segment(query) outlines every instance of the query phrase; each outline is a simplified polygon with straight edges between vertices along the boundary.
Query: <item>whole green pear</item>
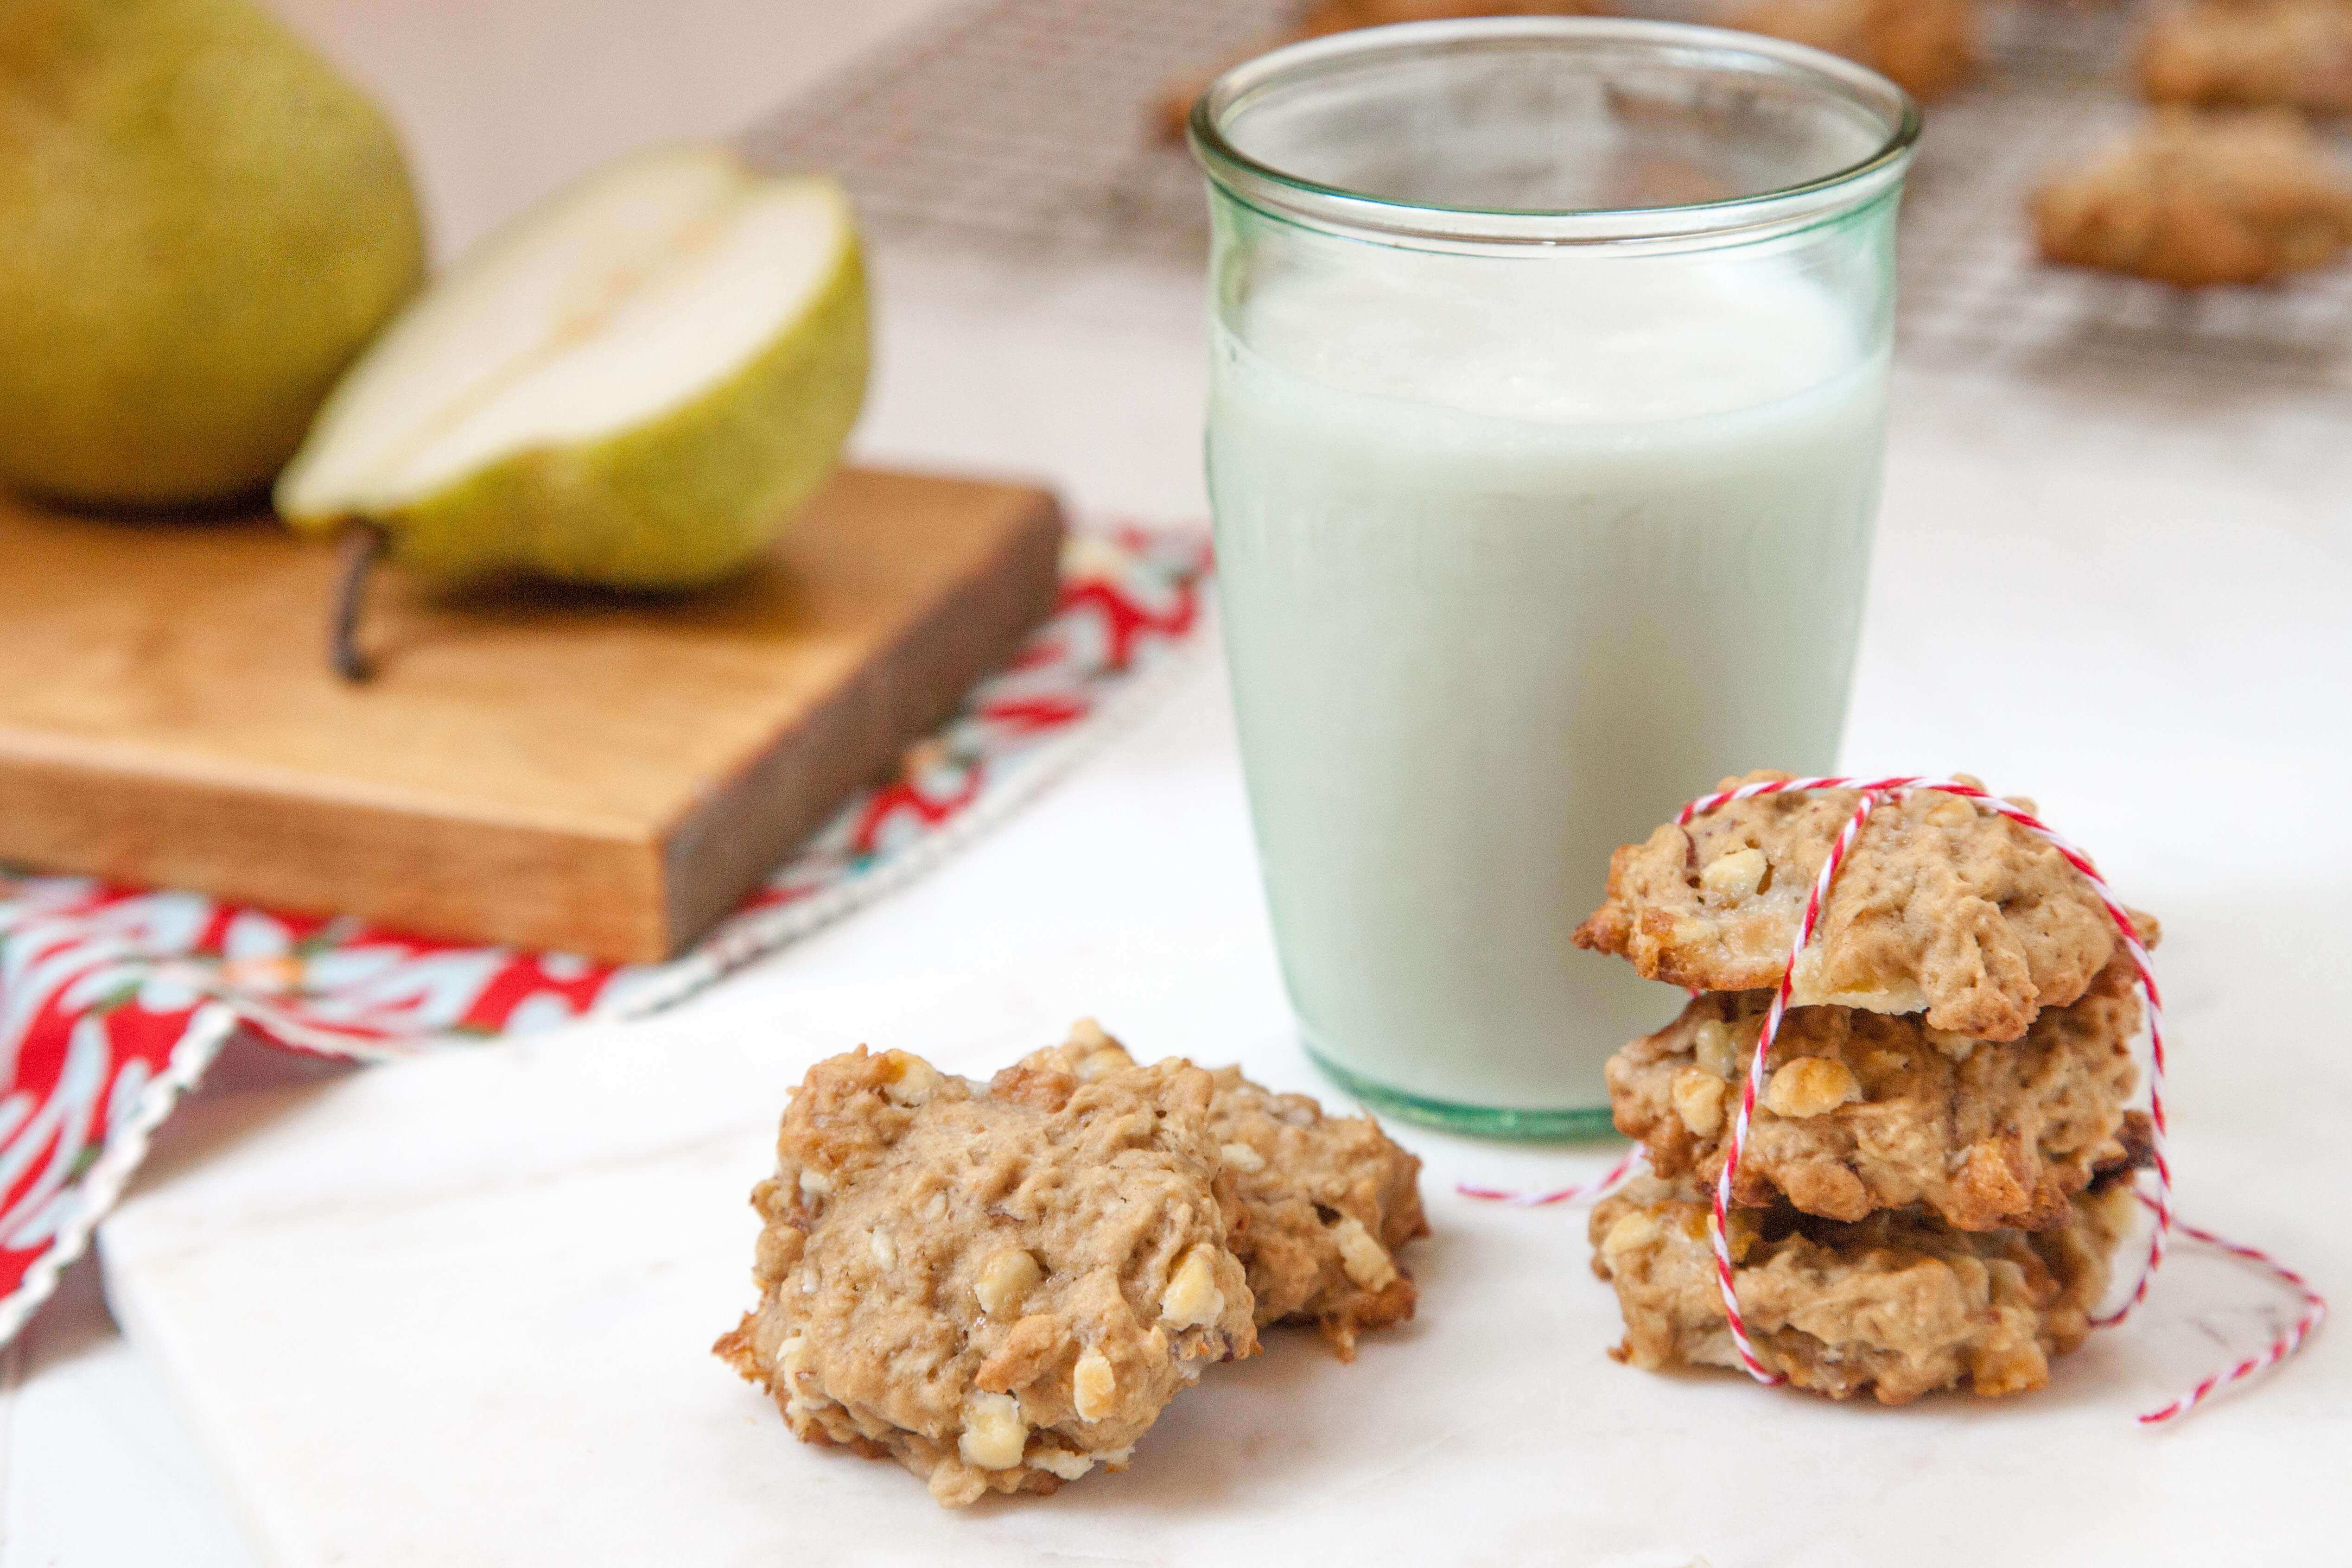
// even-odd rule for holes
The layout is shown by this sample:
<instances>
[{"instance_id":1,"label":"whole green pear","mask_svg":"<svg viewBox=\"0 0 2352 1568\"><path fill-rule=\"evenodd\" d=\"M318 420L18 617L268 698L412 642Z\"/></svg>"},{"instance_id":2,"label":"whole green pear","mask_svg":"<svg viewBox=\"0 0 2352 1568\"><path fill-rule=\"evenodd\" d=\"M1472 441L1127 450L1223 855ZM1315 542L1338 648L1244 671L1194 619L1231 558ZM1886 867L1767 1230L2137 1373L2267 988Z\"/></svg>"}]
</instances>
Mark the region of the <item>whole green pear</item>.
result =
<instances>
[{"instance_id":1,"label":"whole green pear","mask_svg":"<svg viewBox=\"0 0 2352 1568\"><path fill-rule=\"evenodd\" d=\"M279 23L247 0L0 0L0 481L47 497L88 506L168 506L227 498L262 487L291 455L337 376L420 281L423 234L396 136L373 103Z\"/></svg>"}]
</instances>

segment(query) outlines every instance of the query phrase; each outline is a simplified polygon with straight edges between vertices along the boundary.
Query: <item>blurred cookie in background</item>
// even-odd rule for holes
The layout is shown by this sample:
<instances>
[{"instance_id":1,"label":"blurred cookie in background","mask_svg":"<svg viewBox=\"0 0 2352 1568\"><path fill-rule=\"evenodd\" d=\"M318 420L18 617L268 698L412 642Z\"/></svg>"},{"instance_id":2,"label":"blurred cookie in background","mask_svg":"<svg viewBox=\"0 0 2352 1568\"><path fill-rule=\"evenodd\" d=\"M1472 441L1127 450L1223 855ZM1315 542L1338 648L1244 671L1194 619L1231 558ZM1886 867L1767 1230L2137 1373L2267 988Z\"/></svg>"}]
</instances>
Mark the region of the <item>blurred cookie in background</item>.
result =
<instances>
[{"instance_id":1,"label":"blurred cookie in background","mask_svg":"<svg viewBox=\"0 0 2352 1568\"><path fill-rule=\"evenodd\" d=\"M1973 72L1979 56L1978 0L1321 0L1301 10L1295 26L1261 43L1217 70L1186 76L1167 84L1152 111L1156 129L1162 137L1181 140L1192 100L1226 68L1287 44L1362 28L1413 22L1504 16L1622 16L1706 24L1762 34L1818 47L1872 67L1924 101L1949 90Z\"/></svg>"},{"instance_id":2,"label":"blurred cookie in background","mask_svg":"<svg viewBox=\"0 0 2352 1568\"><path fill-rule=\"evenodd\" d=\"M2033 197L2032 213L2040 252L2049 261L2129 274L2185 287L2261 283L2336 262L2352 245L2352 180L2305 123L2285 110L2194 114L2172 110L2075 170L2053 176Z\"/></svg>"},{"instance_id":3,"label":"blurred cookie in background","mask_svg":"<svg viewBox=\"0 0 2352 1568\"><path fill-rule=\"evenodd\" d=\"M1940 96L1963 82L1975 69L1979 57L1979 23L1976 0L1756 0L1722 8L1721 25L1810 45L1872 67L1922 101Z\"/></svg>"},{"instance_id":4,"label":"blurred cookie in background","mask_svg":"<svg viewBox=\"0 0 2352 1568\"><path fill-rule=\"evenodd\" d=\"M2153 101L2212 106L2290 106L2323 113L2352 113L2352 0L2193 0L2158 14L2141 41L2137 64L2141 91Z\"/></svg>"},{"instance_id":5,"label":"blurred cookie in background","mask_svg":"<svg viewBox=\"0 0 2352 1568\"><path fill-rule=\"evenodd\" d=\"M1171 141L1182 138L1192 102L1215 78L1233 67L1272 50L1312 38L1370 27L1406 23L1496 16L1589 16L1612 14L1610 0L1320 0L1298 8L1295 24L1282 32L1262 39L1247 50L1211 70L1187 74L1164 85L1151 114L1158 135Z\"/></svg>"}]
</instances>

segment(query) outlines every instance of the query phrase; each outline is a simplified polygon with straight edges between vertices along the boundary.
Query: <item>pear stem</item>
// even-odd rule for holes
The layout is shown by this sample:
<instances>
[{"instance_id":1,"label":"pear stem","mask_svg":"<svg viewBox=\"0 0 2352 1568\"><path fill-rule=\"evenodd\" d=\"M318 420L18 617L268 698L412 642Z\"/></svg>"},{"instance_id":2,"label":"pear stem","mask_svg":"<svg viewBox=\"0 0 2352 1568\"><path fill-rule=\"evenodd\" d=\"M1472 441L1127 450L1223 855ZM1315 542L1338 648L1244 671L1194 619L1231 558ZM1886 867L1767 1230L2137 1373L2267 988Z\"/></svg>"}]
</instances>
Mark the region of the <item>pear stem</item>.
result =
<instances>
[{"instance_id":1,"label":"pear stem","mask_svg":"<svg viewBox=\"0 0 2352 1568\"><path fill-rule=\"evenodd\" d=\"M382 529L365 523L352 526L343 536L341 571L331 621L329 653L333 667L345 682L356 685L367 682L374 673L373 664L357 645L356 636L367 577L386 546L387 537Z\"/></svg>"}]
</instances>

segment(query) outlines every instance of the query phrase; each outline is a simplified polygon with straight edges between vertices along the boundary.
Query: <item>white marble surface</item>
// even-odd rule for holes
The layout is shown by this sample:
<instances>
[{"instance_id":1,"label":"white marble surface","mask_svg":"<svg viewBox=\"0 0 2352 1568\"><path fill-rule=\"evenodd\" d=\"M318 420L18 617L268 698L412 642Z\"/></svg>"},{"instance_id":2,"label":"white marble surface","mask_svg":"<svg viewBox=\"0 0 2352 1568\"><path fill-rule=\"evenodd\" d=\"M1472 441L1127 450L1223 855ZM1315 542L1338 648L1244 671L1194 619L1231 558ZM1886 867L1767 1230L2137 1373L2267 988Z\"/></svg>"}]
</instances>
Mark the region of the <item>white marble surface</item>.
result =
<instances>
[{"instance_id":1,"label":"white marble surface","mask_svg":"<svg viewBox=\"0 0 2352 1568\"><path fill-rule=\"evenodd\" d=\"M1229 1050L1277 1081L1306 1082L1275 992L1220 681L1212 661L1160 709L1017 819L921 883L657 1024L374 1074L277 1102L225 1100L179 1130L168 1171L105 1237L122 1303L275 1563L755 1561L794 1548L844 1562L1018 1561L1077 1551L1137 1562L1286 1561L1338 1541L1364 1559L1795 1564L2284 1560L2340 1542L2352 1509L2332 1480L2352 1444L2352 1348L2326 1334L2286 1374L2157 1436L2128 1418L2232 1347L2258 1343L2278 1298L2235 1269L2184 1254L2144 1321L2095 1341L2042 1398L2005 1406L1841 1410L1718 1379L1648 1379L1606 1363L1610 1298L1585 1277L1575 1217L1487 1210L1443 1195L1454 1175L1517 1179L1594 1164L1410 1134L1430 1155L1439 1236L1423 1253L1425 1318L1344 1371L1295 1343L1180 1406L1130 1475L947 1521L898 1474L802 1450L701 1353L741 1297L742 1209L782 1087L806 1056L856 1037L918 1045L960 1064L990 1065L1078 1011L1099 1011L1148 1049ZM1966 766L2037 795L2167 926L2184 1210L2275 1248L2339 1291L2352 1277L2352 1198L2328 1155L2352 1095L2335 1027L2352 821L2333 798L2345 768L2352 562L2326 476L2231 472L2187 434L2126 465L2124 435L2052 401L1980 403L1981 389L1913 381L1905 389L1849 758L1855 767Z\"/></svg>"}]
</instances>

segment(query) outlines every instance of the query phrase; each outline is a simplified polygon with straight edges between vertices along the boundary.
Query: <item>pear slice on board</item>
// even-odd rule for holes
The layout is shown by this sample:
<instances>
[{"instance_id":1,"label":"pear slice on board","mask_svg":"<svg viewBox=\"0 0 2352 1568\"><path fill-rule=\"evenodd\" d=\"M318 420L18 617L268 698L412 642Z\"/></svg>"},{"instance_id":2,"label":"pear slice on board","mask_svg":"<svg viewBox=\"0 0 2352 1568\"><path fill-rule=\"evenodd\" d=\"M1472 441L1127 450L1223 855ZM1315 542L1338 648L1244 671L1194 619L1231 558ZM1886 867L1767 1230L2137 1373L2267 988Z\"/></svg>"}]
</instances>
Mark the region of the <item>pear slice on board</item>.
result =
<instances>
[{"instance_id":1,"label":"pear slice on board","mask_svg":"<svg viewBox=\"0 0 2352 1568\"><path fill-rule=\"evenodd\" d=\"M727 576L764 549L833 467L862 402L868 362L867 300L860 248L846 195L824 177L760 175L721 148L691 145L631 155L591 175L492 235L409 307L339 384L275 491L278 511L299 531L365 526L352 581L378 546L420 574L451 582L520 576L630 589L688 589Z\"/></svg>"}]
</instances>

